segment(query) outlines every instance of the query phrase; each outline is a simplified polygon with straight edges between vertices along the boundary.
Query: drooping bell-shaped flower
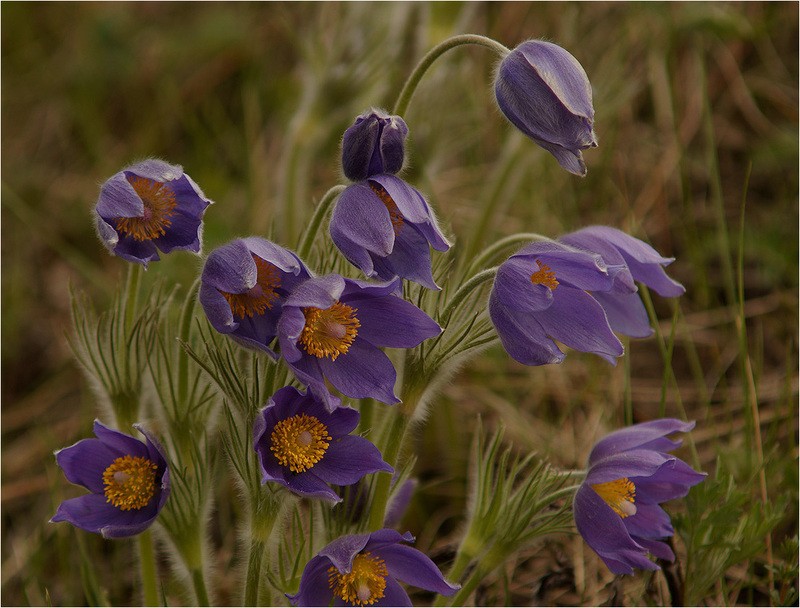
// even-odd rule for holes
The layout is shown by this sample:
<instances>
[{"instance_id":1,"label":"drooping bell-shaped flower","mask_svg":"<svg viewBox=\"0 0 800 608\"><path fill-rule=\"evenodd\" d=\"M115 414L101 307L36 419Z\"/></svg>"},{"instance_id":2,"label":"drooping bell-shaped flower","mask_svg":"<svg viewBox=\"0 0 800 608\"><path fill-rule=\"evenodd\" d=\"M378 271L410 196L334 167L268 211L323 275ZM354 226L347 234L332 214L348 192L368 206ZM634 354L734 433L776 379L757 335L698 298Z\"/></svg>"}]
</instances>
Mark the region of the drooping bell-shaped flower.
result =
<instances>
[{"instance_id":1,"label":"drooping bell-shaped flower","mask_svg":"<svg viewBox=\"0 0 800 608\"><path fill-rule=\"evenodd\" d=\"M395 174L402 168L404 160L404 143L409 128L400 116L390 115L381 109L371 109L356 118L353 124L345 131L342 142L342 165L345 176L352 181L356 182L364 180L371 176L381 174Z\"/></svg>"},{"instance_id":2,"label":"drooping bell-shaped flower","mask_svg":"<svg viewBox=\"0 0 800 608\"><path fill-rule=\"evenodd\" d=\"M673 532L669 516L659 505L664 502L685 496L691 487L703 481L707 474L696 472L684 462L668 452L679 447L680 441L669 440L666 436L679 432L687 432L694 427L694 422L685 422L674 419L659 419L612 432L597 443L590 453L587 476L576 492L573 503L573 511L576 527L587 543L615 574L632 574L634 568L656 571L660 567L648 558L648 554L673 562L675 557L669 546L660 540L671 536Z\"/></svg>"},{"instance_id":3,"label":"drooping bell-shaped flower","mask_svg":"<svg viewBox=\"0 0 800 608\"><path fill-rule=\"evenodd\" d=\"M649 245L615 228L604 226L590 226L560 237L558 241L573 247L600 255L608 265L623 266L623 270L616 273L613 287L610 291L592 292L592 296L599 302L605 311L610 325L614 331L636 338L648 337L653 333L646 311L639 297L635 281L641 282L664 297L677 297L685 293L685 288L666 274L664 267L673 262L675 258L665 258Z\"/></svg>"},{"instance_id":4,"label":"drooping bell-shaped flower","mask_svg":"<svg viewBox=\"0 0 800 608\"><path fill-rule=\"evenodd\" d=\"M201 251L202 218L207 207L211 204L199 187L180 167L157 159L148 159L125 168L105 182L102 186L95 210L97 230L100 238L110 252L128 261L142 264L146 267L149 262L160 260L158 250L166 254L175 249L183 249L197 253Z\"/></svg>"},{"instance_id":5,"label":"drooping bell-shaped flower","mask_svg":"<svg viewBox=\"0 0 800 608\"><path fill-rule=\"evenodd\" d=\"M598 146L593 127L594 115L591 86L583 67L572 55L560 46L541 40L530 40L522 43L503 58L497 71L494 85L496 99L500 109L507 119L526 135L555 156L561 166L569 172L581 176L587 173L581 150Z\"/></svg>"}]
</instances>

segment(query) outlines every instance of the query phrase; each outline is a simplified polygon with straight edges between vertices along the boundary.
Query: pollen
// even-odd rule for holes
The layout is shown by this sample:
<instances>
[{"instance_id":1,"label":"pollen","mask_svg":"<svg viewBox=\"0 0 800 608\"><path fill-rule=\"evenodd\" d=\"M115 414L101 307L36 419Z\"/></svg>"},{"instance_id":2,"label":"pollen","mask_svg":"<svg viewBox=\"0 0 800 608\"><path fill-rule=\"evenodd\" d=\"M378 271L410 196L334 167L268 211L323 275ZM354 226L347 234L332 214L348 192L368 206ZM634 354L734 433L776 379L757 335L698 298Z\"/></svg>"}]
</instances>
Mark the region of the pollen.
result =
<instances>
[{"instance_id":1,"label":"pollen","mask_svg":"<svg viewBox=\"0 0 800 608\"><path fill-rule=\"evenodd\" d=\"M557 280L554 272L550 270L550 267L537 260L536 262L539 267L539 269L531 275L531 282L534 284L539 284L544 285L553 291L559 285L559 281Z\"/></svg>"},{"instance_id":2,"label":"pollen","mask_svg":"<svg viewBox=\"0 0 800 608\"><path fill-rule=\"evenodd\" d=\"M335 596L350 605L362 606L371 605L383 598L385 593L386 579L388 572L383 560L368 552L357 554L353 560L351 571L347 573L341 573L336 567L332 566L328 569L328 583Z\"/></svg>"},{"instance_id":3,"label":"pollen","mask_svg":"<svg viewBox=\"0 0 800 608\"><path fill-rule=\"evenodd\" d=\"M274 265L254 255L252 256L257 269L257 277L256 284L245 293L235 293L221 292L227 301L234 315L242 319L246 316L251 318L256 315L263 315L267 310L272 308L279 297L278 290L281 284L281 274L279 269Z\"/></svg>"},{"instance_id":4,"label":"pollen","mask_svg":"<svg viewBox=\"0 0 800 608\"><path fill-rule=\"evenodd\" d=\"M591 485L591 487L622 519L635 514L637 510L635 504L635 484L627 478L621 478L614 481Z\"/></svg>"},{"instance_id":5,"label":"pollen","mask_svg":"<svg viewBox=\"0 0 800 608\"><path fill-rule=\"evenodd\" d=\"M386 207L389 213L393 228L396 236L398 234L404 223L403 215L401 214L397 205L388 192L380 185L373 181L369 181L369 185L372 190L376 194Z\"/></svg>"},{"instance_id":6,"label":"pollen","mask_svg":"<svg viewBox=\"0 0 800 608\"><path fill-rule=\"evenodd\" d=\"M332 438L328 433L327 427L315 417L304 414L299 414L277 422L271 436L271 445L270 450L275 456L281 466L288 467L292 472L301 473L311 468L322 459Z\"/></svg>"},{"instance_id":7,"label":"pollen","mask_svg":"<svg viewBox=\"0 0 800 608\"><path fill-rule=\"evenodd\" d=\"M308 353L319 358L330 357L334 362L339 355L346 354L357 336L360 322L356 316L356 309L338 301L328 308L324 309L313 307L304 307L305 323L299 341Z\"/></svg>"},{"instance_id":8,"label":"pollen","mask_svg":"<svg viewBox=\"0 0 800 608\"><path fill-rule=\"evenodd\" d=\"M171 218L174 214L177 204L174 192L170 186L164 183L141 177L128 177L129 182L143 203L143 214L139 217L126 217L118 218L116 224L118 231L127 235L138 241L147 241L155 239L166 234L166 228L170 227L172 223Z\"/></svg>"},{"instance_id":9,"label":"pollen","mask_svg":"<svg viewBox=\"0 0 800 608\"><path fill-rule=\"evenodd\" d=\"M103 473L104 493L108 503L124 511L141 509L147 505L155 494L156 485L155 480L157 468L157 464L144 457L126 455L115 459Z\"/></svg>"}]
</instances>

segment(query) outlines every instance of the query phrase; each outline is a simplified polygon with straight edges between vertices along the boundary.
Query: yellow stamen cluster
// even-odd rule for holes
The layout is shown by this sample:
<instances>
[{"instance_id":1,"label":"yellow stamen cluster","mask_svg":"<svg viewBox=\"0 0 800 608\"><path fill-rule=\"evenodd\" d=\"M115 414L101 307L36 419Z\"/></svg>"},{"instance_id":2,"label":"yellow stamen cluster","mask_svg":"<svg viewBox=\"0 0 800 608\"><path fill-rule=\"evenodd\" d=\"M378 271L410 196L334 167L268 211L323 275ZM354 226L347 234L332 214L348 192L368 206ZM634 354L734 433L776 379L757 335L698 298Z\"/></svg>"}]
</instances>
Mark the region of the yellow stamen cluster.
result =
<instances>
[{"instance_id":1,"label":"yellow stamen cluster","mask_svg":"<svg viewBox=\"0 0 800 608\"><path fill-rule=\"evenodd\" d=\"M559 284L554 272L550 270L550 267L537 260L537 262L539 269L531 275L531 282L534 284L539 284L544 285L553 291Z\"/></svg>"},{"instance_id":2,"label":"yellow stamen cluster","mask_svg":"<svg viewBox=\"0 0 800 608\"><path fill-rule=\"evenodd\" d=\"M275 426L271 436L271 444L270 451L274 454L281 466L286 466L294 473L301 473L311 468L322 459L332 438L328 433L326 425L320 422L316 417L305 414L300 414L280 421Z\"/></svg>"},{"instance_id":3,"label":"yellow stamen cluster","mask_svg":"<svg viewBox=\"0 0 800 608\"><path fill-rule=\"evenodd\" d=\"M622 519L635 514L637 510L635 504L635 484L627 478L621 478L614 481L591 485L591 487Z\"/></svg>"},{"instance_id":4,"label":"yellow stamen cluster","mask_svg":"<svg viewBox=\"0 0 800 608\"><path fill-rule=\"evenodd\" d=\"M398 234L404 223L404 219L397 205L388 192L380 185L370 180L369 185L372 190L376 194L386 207L389 213L392 224L395 234Z\"/></svg>"},{"instance_id":5,"label":"yellow stamen cluster","mask_svg":"<svg viewBox=\"0 0 800 608\"><path fill-rule=\"evenodd\" d=\"M319 358L329 357L334 361L340 354L346 354L356 337L361 324L356 315L357 309L337 301L331 306L325 309L313 307L307 307L302 310L305 316L305 325L300 336L299 341L308 353Z\"/></svg>"},{"instance_id":6,"label":"yellow stamen cluster","mask_svg":"<svg viewBox=\"0 0 800 608\"><path fill-rule=\"evenodd\" d=\"M234 315L242 319L246 316L251 318L255 315L263 315L267 309L271 309L279 297L277 291L281 284L281 274L279 269L274 265L254 255L252 256L257 269L257 280L255 285L244 293L233 293L221 292L227 301Z\"/></svg>"},{"instance_id":7,"label":"yellow stamen cluster","mask_svg":"<svg viewBox=\"0 0 800 608\"><path fill-rule=\"evenodd\" d=\"M158 465L145 457L127 455L116 459L106 468L103 474L104 492L108 503L124 511L141 509L147 505L155 494L156 487L155 480Z\"/></svg>"},{"instance_id":8,"label":"yellow stamen cluster","mask_svg":"<svg viewBox=\"0 0 800 608\"><path fill-rule=\"evenodd\" d=\"M353 560L351 572L342 574L336 567L332 566L328 569L328 580L329 586L333 591L334 595L350 605L363 606L374 604L384 596L388 571L383 560L367 552L357 554Z\"/></svg>"},{"instance_id":9,"label":"yellow stamen cluster","mask_svg":"<svg viewBox=\"0 0 800 608\"><path fill-rule=\"evenodd\" d=\"M170 186L164 183L141 177L129 177L128 181L144 204L143 215L139 217L128 217L118 218L116 222L117 230L129 236L138 241L145 241L152 240L164 235L167 229L172 223L171 219L177 205L174 192Z\"/></svg>"}]
</instances>

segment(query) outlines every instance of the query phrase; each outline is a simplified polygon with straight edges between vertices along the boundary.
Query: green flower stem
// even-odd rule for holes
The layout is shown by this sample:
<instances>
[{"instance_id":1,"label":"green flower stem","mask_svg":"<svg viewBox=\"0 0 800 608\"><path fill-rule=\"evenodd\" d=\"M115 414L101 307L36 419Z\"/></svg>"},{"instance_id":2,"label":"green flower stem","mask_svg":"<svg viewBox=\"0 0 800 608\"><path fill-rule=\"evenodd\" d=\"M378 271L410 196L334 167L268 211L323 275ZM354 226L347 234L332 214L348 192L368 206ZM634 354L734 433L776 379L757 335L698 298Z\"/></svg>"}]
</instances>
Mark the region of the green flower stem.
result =
<instances>
[{"instance_id":1,"label":"green flower stem","mask_svg":"<svg viewBox=\"0 0 800 608\"><path fill-rule=\"evenodd\" d=\"M399 455L404 444L411 416L406 414L403 409L398 408L394 413L388 429L388 438L383 454L384 461L396 468ZM382 472L378 474L375 493L372 501L369 518L369 530L374 531L382 529L391 485L392 474Z\"/></svg>"},{"instance_id":2,"label":"green flower stem","mask_svg":"<svg viewBox=\"0 0 800 608\"><path fill-rule=\"evenodd\" d=\"M493 267L482 271L473 276L461 285L443 309L439 317L443 324L446 326L453 312L464 300L469 294L485 282L494 279L497 272L497 267Z\"/></svg>"},{"instance_id":3,"label":"green flower stem","mask_svg":"<svg viewBox=\"0 0 800 608\"><path fill-rule=\"evenodd\" d=\"M537 233L518 233L503 238L497 241L485 249L474 258L467 269L467 275L486 264L493 264L501 252L518 244L526 244L539 241L549 241L553 240Z\"/></svg>"},{"instance_id":4,"label":"green flower stem","mask_svg":"<svg viewBox=\"0 0 800 608\"><path fill-rule=\"evenodd\" d=\"M273 505L271 509L265 511L262 505L254 505L251 517L250 535L251 541L249 549L248 564L245 586L244 606L258 606L259 587L261 579L261 573L263 556L269 547L268 543L277 517L277 506Z\"/></svg>"},{"instance_id":5,"label":"green flower stem","mask_svg":"<svg viewBox=\"0 0 800 608\"><path fill-rule=\"evenodd\" d=\"M455 606L461 606L465 605L466 601L481 581L493 571L497 567L505 561L507 554L502 545L494 545L480 560L462 587L449 604Z\"/></svg>"},{"instance_id":6,"label":"green flower stem","mask_svg":"<svg viewBox=\"0 0 800 608\"><path fill-rule=\"evenodd\" d=\"M486 47L494 51L502 57L508 54L510 50L498 42L485 36L470 34L463 34L446 39L428 52L417 65L405 83L395 105L392 113L401 116L405 113L416 89L425 74L430 67L441 55L454 48L465 45L472 44Z\"/></svg>"},{"instance_id":7,"label":"green flower stem","mask_svg":"<svg viewBox=\"0 0 800 608\"><path fill-rule=\"evenodd\" d=\"M200 276L197 277L187 293L186 298L181 310L179 329L179 338L182 343L188 344L189 340L192 320L196 302L196 297L200 282ZM189 376L188 369L189 356L183 349L179 349L178 356L178 405L187 405Z\"/></svg>"},{"instance_id":8,"label":"green flower stem","mask_svg":"<svg viewBox=\"0 0 800 608\"><path fill-rule=\"evenodd\" d=\"M315 210L302 236L297 249L298 256L303 260L309 254L315 238L332 204L345 188L343 185L336 185L329 189L320 201Z\"/></svg>"},{"instance_id":9,"label":"green flower stem","mask_svg":"<svg viewBox=\"0 0 800 608\"><path fill-rule=\"evenodd\" d=\"M156 573L155 555L151 531L147 529L138 535L141 575L141 579L143 594L143 602L145 606L159 606Z\"/></svg>"},{"instance_id":10,"label":"green flower stem","mask_svg":"<svg viewBox=\"0 0 800 608\"><path fill-rule=\"evenodd\" d=\"M210 606L210 602L203 575L202 568L199 568L191 570L191 577L197 599L198 605L205 607Z\"/></svg>"},{"instance_id":11,"label":"green flower stem","mask_svg":"<svg viewBox=\"0 0 800 608\"><path fill-rule=\"evenodd\" d=\"M125 338L127 338L131 331L133 322L137 307L138 296L143 268L139 263L131 263L129 266L125 290L125 306L124 311L125 317L124 322Z\"/></svg>"}]
</instances>

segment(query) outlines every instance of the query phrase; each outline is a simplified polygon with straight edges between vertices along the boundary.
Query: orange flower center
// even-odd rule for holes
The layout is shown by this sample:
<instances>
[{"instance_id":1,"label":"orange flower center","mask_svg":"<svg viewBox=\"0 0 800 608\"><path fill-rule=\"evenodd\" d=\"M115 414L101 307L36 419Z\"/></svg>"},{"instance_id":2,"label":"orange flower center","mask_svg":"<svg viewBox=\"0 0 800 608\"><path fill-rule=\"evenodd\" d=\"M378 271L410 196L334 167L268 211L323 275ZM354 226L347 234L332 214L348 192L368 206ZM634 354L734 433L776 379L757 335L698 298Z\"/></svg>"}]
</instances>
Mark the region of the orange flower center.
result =
<instances>
[{"instance_id":1,"label":"orange flower center","mask_svg":"<svg viewBox=\"0 0 800 608\"><path fill-rule=\"evenodd\" d=\"M246 292L234 294L221 291L220 293L225 297L234 315L240 318L262 315L275 304L279 297L277 290L281 284L281 274L279 269L274 265L254 255L253 257L257 270L257 277L256 284Z\"/></svg>"},{"instance_id":2,"label":"orange flower center","mask_svg":"<svg viewBox=\"0 0 800 608\"><path fill-rule=\"evenodd\" d=\"M304 414L300 414L280 421L276 424L271 435L271 445L270 449L282 466L288 467L292 472L301 473L311 468L322 459L332 438L328 433L326 426L315 417Z\"/></svg>"},{"instance_id":3,"label":"orange flower center","mask_svg":"<svg viewBox=\"0 0 800 608\"><path fill-rule=\"evenodd\" d=\"M155 479L157 468L157 464L143 457L126 455L115 459L103 473L104 493L108 503L124 511L133 510L138 510L146 506L155 494Z\"/></svg>"},{"instance_id":4,"label":"orange flower center","mask_svg":"<svg viewBox=\"0 0 800 608\"><path fill-rule=\"evenodd\" d=\"M591 487L622 519L635 514L637 510L635 504L635 484L627 478L621 478L614 481L591 485Z\"/></svg>"},{"instance_id":5,"label":"orange flower center","mask_svg":"<svg viewBox=\"0 0 800 608\"><path fill-rule=\"evenodd\" d=\"M534 284L539 284L544 285L553 291L559 284L554 272L550 270L550 267L542 263L538 260L535 260L539 267L539 269L531 275L531 282Z\"/></svg>"},{"instance_id":6,"label":"orange flower center","mask_svg":"<svg viewBox=\"0 0 800 608\"><path fill-rule=\"evenodd\" d=\"M404 219L395 202L383 187L375 182L369 181L369 185L372 190L376 194L386 207L389 213L393 228L396 236L398 234L404 223Z\"/></svg>"},{"instance_id":7,"label":"orange flower center","mask_svg":"<svg viewBox=\"0 0 800 608\"><path fill-rule=\"evenodd\" d=\"M172 223L171 218L177 205L174 192L170 186L164 183L141 177L128 177L129 182L143 203L143 213L141 217L118 218L116 223L118 231L128 235L138 241L152 240L164 235L166 230Z\"/></svg>"},{"instance_id":8,"label":"orange flower center","mask_svg":"<svg viewBox=\"0 0 800 608\"><path fill-rule=\"evenodd\" d=\"M349 573L341 573L334 565L328 568L328 583L335 596L351 605L362 606L371 605L384 597L388 571L383 560L368 552L360 553L353 558L352 568Z\"/></svg>"},{"instance_id":9,"label":"orange flower center","mask_svg":"<svg viewBox=\"0 0 800 608\"><path fill-rule=\"evenodd\" d=\"M329 357L334 361L340 354L346 354L356 337L361 323L356 316L356 309L338 301L328 308L324 309L313 307L307 307L302 310L305 316L305 325L300 336L299 341L308 353L319 358Z\"/></svg>"}]
</instances>

